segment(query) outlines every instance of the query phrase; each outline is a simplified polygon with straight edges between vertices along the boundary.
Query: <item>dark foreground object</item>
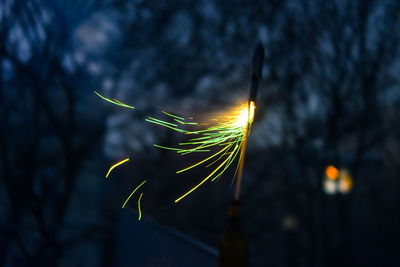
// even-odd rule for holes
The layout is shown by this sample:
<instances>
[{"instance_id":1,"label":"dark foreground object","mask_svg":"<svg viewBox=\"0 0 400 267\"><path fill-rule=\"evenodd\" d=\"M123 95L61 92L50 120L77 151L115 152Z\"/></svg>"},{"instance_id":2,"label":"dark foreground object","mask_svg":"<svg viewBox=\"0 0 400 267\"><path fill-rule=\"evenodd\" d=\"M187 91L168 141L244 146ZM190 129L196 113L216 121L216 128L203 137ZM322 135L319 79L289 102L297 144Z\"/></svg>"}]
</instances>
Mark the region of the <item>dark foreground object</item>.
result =
<instances>
[{"instance_id":1,"label":"dark foreground object","mask_svg":"<svg viewBox=\"0 0 400 267\"><path fill-rule=\"evenodd\" d=\"M247 239L241 230L240 221L240 206L239 201L234 200L230 203L228 211L228 226L227 231L222 238L220 242L219 249L219 267L244 267L249 266L249 252Z\"/></svg>"},{"instance_id":2,"label":"dark foreground object","mask_svg":"<svg viewBox=\"0 0 400 267\"><path fill-rule=\"evenodd\" d=\"M118 227L115 252L115 261L111 266L126 267L148 267L152 266L157 267L203 267L208 266L213 267L217 265L217 252L214 247L210 247L172 228L160 224L151 218L144 215L141 221L138 221L138 214L133 210L121 212Z\"/></svg>"}]
</instances>

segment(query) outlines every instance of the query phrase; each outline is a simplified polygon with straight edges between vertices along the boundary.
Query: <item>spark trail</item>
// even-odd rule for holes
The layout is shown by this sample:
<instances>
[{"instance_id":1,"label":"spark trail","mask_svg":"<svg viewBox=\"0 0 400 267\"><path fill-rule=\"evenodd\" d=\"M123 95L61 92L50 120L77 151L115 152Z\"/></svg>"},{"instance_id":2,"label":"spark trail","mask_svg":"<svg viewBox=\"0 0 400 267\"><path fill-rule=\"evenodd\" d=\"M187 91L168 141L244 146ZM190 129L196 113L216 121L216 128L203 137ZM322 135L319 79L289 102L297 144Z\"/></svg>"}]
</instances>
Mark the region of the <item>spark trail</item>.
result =
<instances>
[{"instance_id":1,"label":"spark trail","mask_svg":"<svg viewBox=\"0 0 400 267\"><path fill-rule=\"evenodd\" d=\"M141 211L140 201L143 195L143 193L141 193L140 197L139 195L138 204L138 209L139 215L138 219L140 222L141 219L141 214L142 216Z\"/></svg>"},{"instance_id":2,"label":"spark trail","mask_svg":"<svg viewBox=\"0 0 400 267\"><path fill-rule=\"evenodd\" d=\"M175 151L181 155L186 155L191 153L216 151L216 152L200 161L181 170L176 173L182 173L200 165L206 165L206 167L215 166L208 176L207 176L199 183L174 201L176 203L183 199L194 191L207 181L214 181L223 175L224 172L232 165L245 144L247 136L249 132L254 118L255 104L252 100L248 102L230 110L226 113L211 119L206 124L200 124L191 121L187 122L184 118L166 112L162 112L170 117L175 123L169 122L149 117L145 120L147 121L187 135L196 136L185 142L179 143L177 147L169 147L154 145L156 147ZM193 130L182 129L181 126L190 125L197 128ZM240 153L240 158L239 163L236 168L237 172L243 157L243 153Z\"/></svg>"},{"instance_id":3,"label":"spark trail","mask_svg":"<svg viewBox=\"0 0 400 267\"><path fill-rule=\"evenodd\" d=\"M135 109L135 107L128 105L123 103L118 100L114 99L112 100L103 96L98 93L99 92L94 91L95 94L104 100L116 105L132 109Z\"/></svg>"},{"instance_id":4,"label":"spark trail","mask_svg":"<svg viewBox=\"0 0 400 267\"><path fill-rule=\"evenodd\" d=\"M124 107L132 109L135 109L135 107L125 104L118 100L114 99L112 99L112 100L101 95L95 91L94 92L95 94L104 100L113 104ZM111 166L108 171L106 175L106 179L109 176L113 169L121 165L130 160L131 159L127 158L125 159L120 161ZM146 180L144 180L140 185L136 187L125 201L123 205L122 204L122 208L124 208L129 200L136 191L145 183L146 183ZM143 195L143 193L141 193L138 200L138 207L139 217L138 219L140 222L141 218L141 209L140 202Z\"/></svg>"},{"instance_id":5,"label":"spark trail","mask_svg":"<svg viewBox=\"0 0 400 267\"><path fill-rule=\"evenodd\" d=\"M106 177L107 179L109 175L113 169L121 165L130 160L131 159L127 158L125 159L120 161L111 166L108 171L106 175Z\"/></svg>"},{"instance_id":6,"label":"spark trail","mask_svg":"<svg viewBox=\"0 0 400 267\"><path fill-rule=\"evenodd\" d=\"M129 200L136 191L145 183L146 183L146 180L144 180L141 184L136 187L125 201L123 205L122 204L122 208L124 208Z\"/></svg>"}]
</instances>

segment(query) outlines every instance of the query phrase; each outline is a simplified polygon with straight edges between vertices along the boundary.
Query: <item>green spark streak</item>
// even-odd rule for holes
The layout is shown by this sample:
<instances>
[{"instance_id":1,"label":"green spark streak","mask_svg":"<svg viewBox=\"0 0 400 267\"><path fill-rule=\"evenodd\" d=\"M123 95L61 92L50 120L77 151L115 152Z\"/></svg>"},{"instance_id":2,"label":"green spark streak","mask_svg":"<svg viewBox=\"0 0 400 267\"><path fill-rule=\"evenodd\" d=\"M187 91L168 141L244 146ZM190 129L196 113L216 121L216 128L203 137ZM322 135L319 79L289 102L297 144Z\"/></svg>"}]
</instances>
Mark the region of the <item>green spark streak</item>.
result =
<instances>
[{"instance_id":1,"label":"green spark streak","mask_svg":"<svg viewBox=\"0 0 400 267\"><path fill-rule=\"evenodd\" d=\"M146 183L146 180L144 180L140 185L136 187L133 191L125 201L123 205L122 206L123 209L133 194L145 183Z\"/></svg>"},{"instance_id":2,"label":"green spark streak","mask_svg":"<svg viewBox=\"0 0 400 267\"><path fill-rule=\"evenodd\" d=\"M163 125L168 125L172 127L177 127L178 125L171 123L160 120L150 117L148 117L149 120L155 122L153 123L158 123L160 125L165 126Z\"/></svg>"},{"instance_id":3,"label":"green spark streak","mask_svg":"<svg viewBox=\"0 0 400 267\"><path fill-rule=\"evenodd\" d=\"M126 162L130 160L129 158L122 160L116 163L109 168L109 170L106 175L106 177L107 179L113 169Z\"/></svg>"},{"instance_id":4,"label":"green spark streak","mask_svg":"<svg viewBox=\"0 0 400 267\"><path fill-rule=\"evenodd\" d=\"M182 149L178 148L174 148L162 146L154 144L152 145L155 147L156 147L164 149L178 151L178 153L182 153L182 154L186 152L190 153L193 152L208 152L211 150L199 150L195 151Z\"/></svg>"},{"instance_id":5,"label":"green spark streak","mask_svg":"<svg viewBox=\"0 0 400 267\"><path fill-rule=\"evenodd\" d=\"M186 125L196 125L199 123L191 122L183 122L177 119L174 119L174 121L176 121L181 124Z\"/></svg>"},{"instance_id":6,"label":"green spark streak","mask_svg":"<svg viewBox=\"0 0 400 267\"><path fill-rule=\"evenodd\" d=\"M101 95L95 91L94 92L94 93L104 100L116 105L128 108L135 109L135 107L131 106L130 106L119 101L115 99L112 100Z\"/></svg>"},{"instance_id":7,"label":"green spark streak","mask_svg":"<svg viewBox=\"0 0 400 267\"><path fill-rule=\"evenodd\" d=\"M164 114L173 118L179 125L150 117L146 121L157 125L162 126L187 135L196 135L199 137L190 138L184 142L178 143L178 147L167 147L154 144L155 147L174 151L183 156L195 152L213 152L202 160L176 172L181 173L203 164L207 167L217 164L207 177L203 178L199 183L176 200L178 202L209 180L214 181L223 175L228 168L234 163L240 151L243 143L253 120L255 106L253 102L252 105L246 104L239 107L225 115L210 119L208 123L199 124L195 122L185 122L184 118L163 111ZM190 131L182 128L188 126L196 129Z\"/></svg>"},{"instance_id":8,"label":"green spark streak","mask_svg":"<svg viewBox=\"0 0 400 267\"><path fill-rule=\"evenodd\" d=\"M149 117L145 119L145 121L150 122L154 124L156 124L164 127L169 128L175 131L183 133L189 133L191 132L181 129L177 128L177 125L173 124L167 122L152 118L153 117Z\"/></svg>"},{"instance_id":9,"label":"green spark streak","mask_svg":"<svg viewBox=\"0 0 400 267\"><path fill-rule=\"evenodd\" d=\"M163 113L167 115L176 119L182 120L186 120L184 118L171 114L164 111L162 111Z\"/></svg>"},{"instance_id":10,"label":"green spark streak","mask_svg":"<svg viewBox=\"0 0 400 267\"><path fill-rule=\"evenodd\" d=\"M216 156L221 153L229 147L227 147L223 149L207 158L201 161L186 168L178 171L175 173L181 173L186 171L199 165L200 165L205 162Z\"/></svg>"}]
</instances>

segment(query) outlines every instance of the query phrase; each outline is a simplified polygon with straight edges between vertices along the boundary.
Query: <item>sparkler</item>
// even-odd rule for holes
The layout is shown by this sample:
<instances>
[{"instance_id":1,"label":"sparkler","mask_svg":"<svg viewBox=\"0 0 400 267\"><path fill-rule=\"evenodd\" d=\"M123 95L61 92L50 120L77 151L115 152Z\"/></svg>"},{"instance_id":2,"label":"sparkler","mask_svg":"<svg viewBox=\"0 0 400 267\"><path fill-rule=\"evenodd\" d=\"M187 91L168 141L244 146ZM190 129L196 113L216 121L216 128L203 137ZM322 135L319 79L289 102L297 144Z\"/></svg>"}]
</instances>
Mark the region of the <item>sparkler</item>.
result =
<instances>
[{"instance_id":1,"label":"sparkler","mask_svg":"<svg viewBox=\"0 0 400 267\"><path fill-rule=\"evenodd\" d=\"M191 121L192 118L185 118L162 111L163 113L171 118L174 123L165 121L151 117L147 117L146 121L159 125L184 134L197 137L190 138L187 142L179 143L177 147L168 147L157 145L153 145L159 148L176 151L179 155L186 155L191 153L217 151L203 160L176 172L181 173L198 166L207 164L205 167L216 166L207 177L174 201L176 203L183 199L209 180L214 181L222 176L225 171L232 165L240 152L239 162L236 169L237 179L235 199L239 198L242 177L244 158L246 148L247 138L253 122L256 105L256 99L258 86L261 76L264 53L261 43L257 48L253 58L252 78L249 101L235 108L224 114L212 119L207 123L201 124ZM181 127L188 125L201 129L187 130Z\"/></svg>"},{"instance_id":2,"label":"sparkler","mask_svg":"<svg viewBox=\"0 0 400 267\"><path fill-rule=\"evenodd\" d=\"M262 75L262 71L264 56L264 51L263 47L260 42L257 46L253 56L252 72L251 77L250 93L249 98L249 103L248 108L251 109L251 105L253 102L255 107L257 95L259 85ZM246 152L247 137L250 131L251 125L250 119L247 125L247 129L246 127L244 142L242 142L241 153L239 161L239 170L236 182L235 200L237 201L239 200L241 184L244 162L245 150Z\"/></svg>"},{"instance_id":3,"label":"sparkler","mask_svg":"<svg viewBox=\"0 0 400 267\"><path fill-rule=\"evenodd\" d=\"M242 180L244 162L247 140L254 118L254 114L256 106L256 100L259 82L261 78L264 54L264 49L260 43L256 49L253 58L250 93L248 102L230 110L229 112L218 116L207 123L201 124L194 122L192 117L185 118L163 111L164 114L171 118L173 122L169 122L151 117L147 117L146 121L153 123L187 135L196 136L183 143L179 143L177 147L167 147L154 144L154 146L159 148L176 151L179 155L186 155L191 153L216 151L216 152L200 161L176 172L181 173L207 163L206 167L216 166L207 177L174 201L176 203L183 199L209 180L214 181L222 176L225 172L234 162L240 152L239 161L235 170L236 182L235 200L239 200L241 180ZM103 96L96 92L93 92L104 100L116 105L133 109L134 107L125 104L115 99L110 99ZM146 180L136 187L122 206L123 209L126 204L134 193L146 182ZM107 177L114 168L128 161L129 158L112 165L106 176ZM140 202L143 192L138 199L139 221L141 217ZM201 127L200 129L190 130L182 129L186 126Z\"/></svg>"}]
</instances>

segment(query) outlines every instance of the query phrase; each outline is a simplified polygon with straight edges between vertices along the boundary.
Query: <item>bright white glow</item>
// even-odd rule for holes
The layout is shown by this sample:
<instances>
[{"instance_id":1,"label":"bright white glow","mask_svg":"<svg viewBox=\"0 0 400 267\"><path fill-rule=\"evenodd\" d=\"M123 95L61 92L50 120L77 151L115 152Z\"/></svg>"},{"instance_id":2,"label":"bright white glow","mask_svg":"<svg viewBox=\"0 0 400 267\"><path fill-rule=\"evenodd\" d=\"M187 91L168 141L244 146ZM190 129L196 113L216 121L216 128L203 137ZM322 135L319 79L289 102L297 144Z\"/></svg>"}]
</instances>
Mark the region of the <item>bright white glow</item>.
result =
<instances>
[{"instance_id":1,"label":"bright white glow","mask_svg":"<svg viewBox=\"0 0 400 267\"><path fill-rule=\"evenodd\" d=\"M255 104L252 100L250 103L250 106L246 105L245 105L241 108L240 113L238 117L237 121L240 126L246 126L249 122L250 124L253 122L255 109Z\"/></svg>"},{"instance_id":2,"label":"bright white glow","mask_svg":"<svg viewBox=\"0 0 400 267\"><path fill-rule=\"evenodd\" d=\"M325 179L323 186L323 189L325 193L332 195L336 193L338 189L337 187L337 183L333 180L329 179Z\"/></svg>"}]
</instances>

